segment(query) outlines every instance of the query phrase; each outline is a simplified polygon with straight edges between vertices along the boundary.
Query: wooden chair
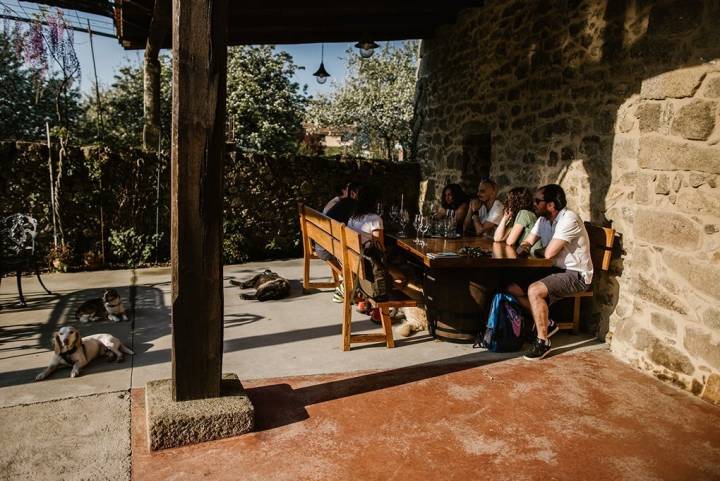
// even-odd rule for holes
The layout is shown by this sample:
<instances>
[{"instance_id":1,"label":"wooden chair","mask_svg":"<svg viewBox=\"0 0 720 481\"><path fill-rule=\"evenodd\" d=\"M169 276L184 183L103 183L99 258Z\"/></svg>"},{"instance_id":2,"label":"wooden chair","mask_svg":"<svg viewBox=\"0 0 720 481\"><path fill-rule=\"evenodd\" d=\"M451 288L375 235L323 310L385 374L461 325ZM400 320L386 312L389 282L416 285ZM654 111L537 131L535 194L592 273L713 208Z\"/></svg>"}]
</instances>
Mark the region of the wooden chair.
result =
<instances>
[{"instance_id":1,"label":"wooden chair","mask_svg":"<svg viewBox=\"0 0 720 481\"><path fill-rule=\"evenodd\" d=\"M592 285L587 290L565 297L574 299L572 322L558 323L559 329L572 329L574 333L578 333L580 325L580 311L582 298L593 297L593 287L600 276L601 271L607 272L609 269L616 232L614 229L592 225L590 222L585 222L585 226L588 233L590 244L590 251L594 272Z\"/></svg>"},{"instance_id":2,"label":"wooden chair","mask_svg":"<svg viewBox=\"0 0 720 481\"><path fill-rule=\"evenodd\" d=\"M353 281L355 273L365 279L365 274L361 260L361 248L363 241L363 234L340 223L333 220L330 228L334 234L339 232L341 241L340 246L341 253L343 282L345 291L343 306L343 322L342 326L343 350L348 351L352 343L360 343L384 341L389 349L395 346L393 337L390 313L389 308L416 307L419 303L399 289L392 289L386 301L378 301L371 298L367 299L372 305L380 310L383 333L351 334L351 328L352 306L354 287Z\"/></svg>"},{"instance_id":3,"label":"wooden chair","mask_svg":"<svg viewBox=\"0 0 720 481\"><path fill-rule=\"evenodd\" d=\"M303 287L305 290L313 288L336 288L340 283L339 277L342 272L342 268L337 260L339 257L329 260L325 260L331 270L333 282L311 282L310 277L310 261L313 259L320 259L314 247L313 243L322 247L333 255L333 240L339 245L339 233L337 238L333 238L331 227L331 219L320 212L300 204L299 208L300 222L304 255L304 266Z\"/></svg>"}]
</instances>

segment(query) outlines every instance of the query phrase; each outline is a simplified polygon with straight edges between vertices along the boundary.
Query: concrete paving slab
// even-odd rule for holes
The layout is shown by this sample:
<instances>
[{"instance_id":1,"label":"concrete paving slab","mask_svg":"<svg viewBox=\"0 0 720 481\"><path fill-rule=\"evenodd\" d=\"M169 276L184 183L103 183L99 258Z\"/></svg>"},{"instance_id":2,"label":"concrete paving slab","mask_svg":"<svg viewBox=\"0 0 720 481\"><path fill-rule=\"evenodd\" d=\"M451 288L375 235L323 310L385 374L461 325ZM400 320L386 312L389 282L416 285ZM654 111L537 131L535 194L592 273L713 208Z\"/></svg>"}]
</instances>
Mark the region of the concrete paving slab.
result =
<instances>
[{"instance_id":1,"label":"concrete paving slab","mask_svg":"<svg viewBox=\"0 0 720 481\"><path fill-rule=\"evenodd\" d=\"M55 295L47 296L33 277L25 277L22 282L30 306L22 309L11 306L17 299L15 285L7 279L0 286L0 331L0 407L145 386L147 381L171 377L170 295L170 271L168 267L133 270L120 270L44 275L43 279ZM223 371L237 373L241 380L273 377L397 368L427 362L465 362L477 359L505 359L516 355L492 354L467 345L434 341L424 332L405 339L396 334L397 347L389 350L382 343L356 346L349 352L343 352L341 346L341 305L331 302L332 290L302 293L302 259L225 266L225 331ZM53 330L66 323L74 324L83 335L108 332L120 338L137 353L122 364L95 363L85 369L81 378L70 379L68 370L59 370L47 381L33 382L35 375L46 366L50 358L50 341ZM116 287L125 301L131 321L122 323L103 322L83 324L75 321L75 308L86 299L99 296L106 287ZM241 290L229 283L229 279L244 279L268 267L291 280L291 295L287 299L263 302L240 299ZM354 313L353 332L380 330L365 316ZM553 338L557 346L585 342L588 347L596 343L587 337L566 335ZM327 279L331 274L323 262L313 263L311 273L314 278Z\"/></svg>"},{"instance_id":2,"label":"concrete paving slab","mask_svg":"<svg viewBox=\"0 0 720 481\"><path fill-rule=\"evenodd\" d=\"M84 396L72 399L0 408L0 423L3 440L0 444L0 481L53 481L98 480L121 481L130 479L130 406L128 392Z\"/></svg>"}]
</instances>

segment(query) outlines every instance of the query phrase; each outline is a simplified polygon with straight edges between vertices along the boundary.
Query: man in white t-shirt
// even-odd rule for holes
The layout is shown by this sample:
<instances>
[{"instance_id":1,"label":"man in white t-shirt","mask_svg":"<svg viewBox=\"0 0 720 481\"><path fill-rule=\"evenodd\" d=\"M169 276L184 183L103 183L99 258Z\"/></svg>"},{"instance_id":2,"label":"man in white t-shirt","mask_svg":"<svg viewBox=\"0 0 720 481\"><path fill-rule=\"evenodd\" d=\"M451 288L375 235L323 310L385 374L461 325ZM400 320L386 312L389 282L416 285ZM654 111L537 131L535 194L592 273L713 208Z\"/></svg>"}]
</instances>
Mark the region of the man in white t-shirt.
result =
<instances>
[{"instance_id":1,"label":"man in white t-shirt","mask_svg":"<svg viewBox=\"0 0 720 481\"><path fill-rule=\"evenodd\" d=\"M463 230L466 233L474 234L479 236L486 235L492 236L496 227L499 225L503 216L504 206L497 198L497 186L495 182L489 179L484 179L479 184L477 193L477 197L470 201L467 215L464 223Z\"/></svg>"},{"instance_id":2,"label":"man in white t-shirt","mask_svg":"<svg viewBox=\"0 0 720 481\"><path fill-rule=\"evenodd\" d=\"M524 357L529 360L537 360L542 358L549 352L551 344L548 338L558 330L557 325L549 321L549 305L566 296L588 289L592 281L593 272L588 235L583 222L576 213L566 208L566 199L564 191L559 185L551 184L538 189L534 197L534 205L538 219L531 232L518 248L518 255L528 255L530 249L539 239L544 250L537 254L549 259L554 259L554 265L559 271L531 284L525 297L523 292L518 293L519 286L515 285L508 291L517 296L519 301L532 312L537 332L537 340Z\"/></svg>"}]
</instances>

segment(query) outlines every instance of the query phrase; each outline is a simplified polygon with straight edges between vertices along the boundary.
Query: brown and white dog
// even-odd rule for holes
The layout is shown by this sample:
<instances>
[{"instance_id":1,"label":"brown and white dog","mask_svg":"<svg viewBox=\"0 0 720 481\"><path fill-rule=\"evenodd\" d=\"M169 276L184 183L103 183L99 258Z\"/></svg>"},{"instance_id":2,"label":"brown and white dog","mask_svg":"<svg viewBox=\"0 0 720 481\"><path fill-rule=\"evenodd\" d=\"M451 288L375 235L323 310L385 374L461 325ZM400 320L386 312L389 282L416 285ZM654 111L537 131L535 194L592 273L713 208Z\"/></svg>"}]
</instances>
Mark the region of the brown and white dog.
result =
<instances>
[{"instance_id":1,"label":"brown and white dog","mask_svg":"<svg viewBox=\"0 0 720 481\"><path fill-rule=\"evenodd\" d=\"M107 312L108 317L114 322L127 321L128 317L126 314L122 299L116 289L107 289L103 296L103 303Z\"/></svg>"},{"instance_id":2,"label":"brown and white dog","mask_svg":"<svg viewBox=\"0 0 720 481\"><path fill-rule=\"evenodd\" d=\"M109 334L98 334L82 337L76 328L69 326L64 326L53 334L53 346L54 352L48 367L42 372L36 376L35 380L39 381L44 379L58 368L65 366L72 366L70 377L74 378L80 374L80 369L99 356L113 357L119 362L123 360L123 353L133 355L134 352L122 344L120 340Z\"/></svg>"}]
</instances>

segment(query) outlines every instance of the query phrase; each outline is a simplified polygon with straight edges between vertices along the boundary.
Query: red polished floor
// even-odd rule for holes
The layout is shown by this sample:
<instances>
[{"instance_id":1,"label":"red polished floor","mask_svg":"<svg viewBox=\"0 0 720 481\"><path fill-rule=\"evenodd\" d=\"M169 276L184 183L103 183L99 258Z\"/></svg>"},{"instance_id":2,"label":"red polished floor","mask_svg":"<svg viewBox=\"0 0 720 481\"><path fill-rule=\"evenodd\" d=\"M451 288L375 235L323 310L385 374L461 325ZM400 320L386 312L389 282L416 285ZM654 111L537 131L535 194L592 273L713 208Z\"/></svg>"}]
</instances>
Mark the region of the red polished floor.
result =
<instances>
[{"instance_id":1,"label":"red polished floor","mask_svg":"<svg viewBox=\"0 0 720 481\"><path fill-rule=\"evenodd\" d=\"M132 391L132 476L135 481L164 480L412 480L720 480L720 409L647 376L614 359L608 351L600 350L580 353L566 353L534 363L517 359L482 365L420 366L389 371L358 374L314 376L244 382L256 409L256 432L233 438L149 454L146 446L143 390Z\"/></svg>"}]
</instances>

